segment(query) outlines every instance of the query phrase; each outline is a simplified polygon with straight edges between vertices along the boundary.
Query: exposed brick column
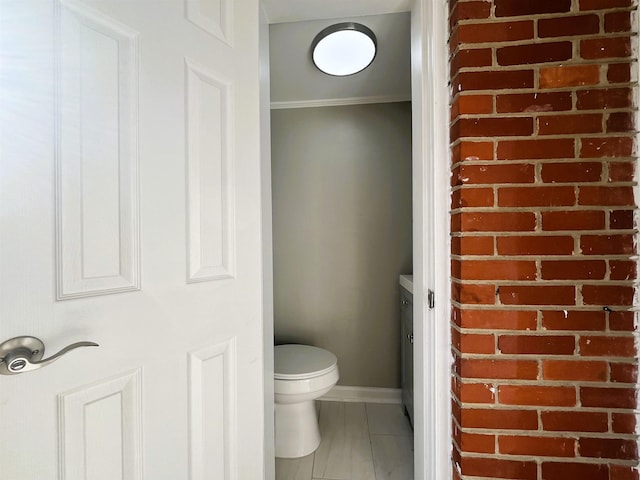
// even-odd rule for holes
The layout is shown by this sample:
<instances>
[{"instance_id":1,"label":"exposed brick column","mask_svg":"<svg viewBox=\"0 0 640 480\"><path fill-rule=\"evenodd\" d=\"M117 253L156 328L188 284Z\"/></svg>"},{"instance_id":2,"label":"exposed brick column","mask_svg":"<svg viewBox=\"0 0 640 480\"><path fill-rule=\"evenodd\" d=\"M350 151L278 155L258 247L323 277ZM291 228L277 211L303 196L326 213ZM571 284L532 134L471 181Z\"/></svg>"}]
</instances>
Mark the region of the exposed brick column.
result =
<instances>
[{"instance_id":1,"label":"exposed brick column","mask_svg":"<svg viewBox=\"0 0 640 480\"><path fill-rule=\"evenodd\" d=\"M630 0L450 0L451 151L452 155L452 348L455 359L452 387L454 479L637 480L636 407L637 356L633 308L636 277L634 203L635 140L632 71L636 70L631 13L635 8Z\"/></svg>"}]
</instances>

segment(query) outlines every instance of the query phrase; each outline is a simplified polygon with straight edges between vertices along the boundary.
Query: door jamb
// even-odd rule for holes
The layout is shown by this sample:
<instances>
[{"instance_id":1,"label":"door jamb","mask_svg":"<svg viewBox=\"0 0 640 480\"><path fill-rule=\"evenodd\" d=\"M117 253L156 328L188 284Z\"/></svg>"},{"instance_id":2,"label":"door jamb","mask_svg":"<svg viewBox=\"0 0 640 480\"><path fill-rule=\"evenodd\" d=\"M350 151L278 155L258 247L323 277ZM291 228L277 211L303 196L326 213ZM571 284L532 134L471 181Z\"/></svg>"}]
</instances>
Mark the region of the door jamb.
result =
<instances>
[{"instance_id":1,"label":"door jamb","mask_svg":"<svg viewBox=\"0 0 640 480\"><path fill-rule=\"evenodd\" d=\"M451 435L450 376L451 361L449 275L450 230L449 217L450 183L448 126L449 122L447 75L448 57L447 53L448 9L447 0L414 0L412 7L411 47L412 54L413 195L414 295L414 373L414 416L414 479L419 480L451 478L451 460L452 439ZM428 290L435 292L434 308L428 308Z\"/></svg>"}]
</instances>

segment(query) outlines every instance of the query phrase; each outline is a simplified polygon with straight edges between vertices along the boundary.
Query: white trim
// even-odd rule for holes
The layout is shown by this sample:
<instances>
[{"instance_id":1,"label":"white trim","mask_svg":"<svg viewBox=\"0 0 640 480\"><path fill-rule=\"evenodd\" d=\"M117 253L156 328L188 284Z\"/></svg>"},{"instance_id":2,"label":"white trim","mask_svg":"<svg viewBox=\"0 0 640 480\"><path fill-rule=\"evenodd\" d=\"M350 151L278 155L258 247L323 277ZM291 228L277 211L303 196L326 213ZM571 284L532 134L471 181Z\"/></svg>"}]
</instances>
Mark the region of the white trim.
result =
<instances>
[{"instance_id":1,"label":"white trim","mask_svg":"<svg viewBox=\"0 0 640 480\"><path fill-rule=\"evenodd\" d=\"M352 386L342 386L336 385L327 393L318 400L324 401L357 402L394 404L401 404L401 389Z\"/></svg>"},{"instance_id":2,"label":"white trim","mask_svg":"<svg viewBox=\"0 0 640 480\"><path fill-rule=\"evenodd\" d=\"M431 167L433 171L431 182L432 195L429 200L433 217L431 224L433 241L431 245L433 283L435 290L435 309L426 335L433 340L429 358L425 365L430 367L432 373L424 378L431 384L431 394L429 399L431 410L427 431L432 431L431 456L431 474L426 478L451 478L452 437L451 426L451 368L452 364L450 319L451 315L450 286L450 201L451 197L450 178L449 118L450 120L448 77L449 66L447 40L448 36L447 1L431 2L430 9L426 14L431 23L425 31L432 32L427 39L429 50L426 56L432 60L427 67L427 81L433 101L427 103L431 112L430 119L434 128L431 136L427 135L426 142L430 147Z\"/></svg>"},{"instance_id":3,"label":"white trim","mask_svg":"<svg viewBox=\"0 0 640 480\"><path fill-rule=\"evenodd\" d=\"M447 76L447 0L414 0L412 15L412 68L413 162L414 270L413 274L414 338L414 480L441 479L451 478L451 441L450 370L451 359L450 346L449 254L450 246L449 203L450 199L449 174L449 147L448 128L449 122ZM429 310L427 296L429 290L435 291L435 308Z\"/></svg>"},{"instance_id":4,"label":"white trim","mask_svg":"<svg viewBox=\"0 0 640 480\"><path fill-rule=\"evenodd\" d=\"M311 100L295 101L291 101L271 102L271 109L284 109L305 108L354 105L367 104L390 103L404 102L411 101L411 97L407 95L389 95L387 96L380 96L358 97Z\"/></svg>"}]
</instances>

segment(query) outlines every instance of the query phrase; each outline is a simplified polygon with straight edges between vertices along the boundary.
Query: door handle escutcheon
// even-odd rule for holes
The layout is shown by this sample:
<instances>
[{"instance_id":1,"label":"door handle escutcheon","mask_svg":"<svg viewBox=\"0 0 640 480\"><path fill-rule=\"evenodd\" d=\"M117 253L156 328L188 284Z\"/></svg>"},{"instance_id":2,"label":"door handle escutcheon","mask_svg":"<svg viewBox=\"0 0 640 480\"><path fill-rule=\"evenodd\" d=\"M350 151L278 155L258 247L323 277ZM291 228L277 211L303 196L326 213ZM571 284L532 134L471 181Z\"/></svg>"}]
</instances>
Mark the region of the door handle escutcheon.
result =
<instances>
[{"instance_id":1,"label":"door handle escutcheon","mask_svg":"<svg viewBox=\"0 0 640 480\"><path fill-rule=\"evenodd\" d=\"M91 346L99 346L97 343L84 341L71 344L61 350L57 353L46 359L42 360L45 350L44 343L37 337L23 336L11 339L6 341L0 345L0 374L5 375L12 375L26 372L38 369L51 364L70 351L80 347Z\"/></svg>"}]
</instances>

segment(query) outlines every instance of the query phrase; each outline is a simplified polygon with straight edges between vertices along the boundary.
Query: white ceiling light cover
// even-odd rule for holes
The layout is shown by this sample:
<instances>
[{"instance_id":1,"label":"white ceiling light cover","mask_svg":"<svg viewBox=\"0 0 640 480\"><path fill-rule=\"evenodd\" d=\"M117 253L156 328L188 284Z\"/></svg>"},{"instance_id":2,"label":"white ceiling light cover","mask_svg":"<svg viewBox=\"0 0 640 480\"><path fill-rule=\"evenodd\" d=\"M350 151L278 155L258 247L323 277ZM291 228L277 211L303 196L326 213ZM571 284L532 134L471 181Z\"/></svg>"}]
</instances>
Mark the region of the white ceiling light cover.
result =
<instances>
[{"instance_id":1,"label":"white ceiling light cover","mask_svg":"<svg viewBox=\"0 0 640 480\"><path fill-rule=\"evenodd\" d=\"M312 43L312 59L317 68L327 74L335 76L347 76L360 72L371 64L376 55L377 43L375 35L370 29L363 25L351 22L345 22L327 27L317 35Z\"/></svg>"}]
</instances>

